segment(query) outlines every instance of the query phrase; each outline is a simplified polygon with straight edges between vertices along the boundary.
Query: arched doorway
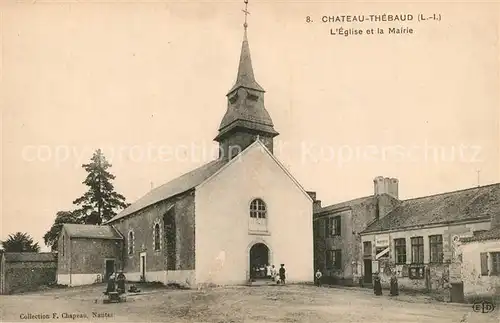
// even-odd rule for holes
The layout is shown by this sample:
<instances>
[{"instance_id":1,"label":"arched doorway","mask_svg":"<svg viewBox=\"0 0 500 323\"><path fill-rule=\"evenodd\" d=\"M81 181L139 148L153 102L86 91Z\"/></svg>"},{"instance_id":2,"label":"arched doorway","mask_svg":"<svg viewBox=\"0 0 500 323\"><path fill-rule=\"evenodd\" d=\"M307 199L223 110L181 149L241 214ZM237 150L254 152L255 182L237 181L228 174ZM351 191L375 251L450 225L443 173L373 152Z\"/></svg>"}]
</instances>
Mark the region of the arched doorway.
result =
<instances>
[{"instance_id":1,"label":"arched doorway","mask_svg":"<svg viewBox=\"0 0 500 323\"><path fill-rule=\"evenodd\" d=\"M265 278L265 271L257 271L253 268L260 268L258 269L265 268L269 263L269 248L263 243L256 243L251 247L249 252L250 262L249 261L250 267L249 269L251 274L251 278Z\"/></svg>"}]
</instances>

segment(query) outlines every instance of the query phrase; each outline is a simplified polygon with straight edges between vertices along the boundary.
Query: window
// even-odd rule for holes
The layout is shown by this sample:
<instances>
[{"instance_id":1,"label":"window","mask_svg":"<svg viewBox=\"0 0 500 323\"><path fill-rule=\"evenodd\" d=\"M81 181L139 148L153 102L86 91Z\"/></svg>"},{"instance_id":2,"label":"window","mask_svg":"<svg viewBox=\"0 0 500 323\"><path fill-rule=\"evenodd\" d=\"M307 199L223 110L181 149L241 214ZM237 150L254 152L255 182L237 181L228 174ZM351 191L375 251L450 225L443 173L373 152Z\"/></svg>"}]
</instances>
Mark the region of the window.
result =
<instances>
[{"instance_id":1,"label":"window","mask_svg":"<svg viewBox=\"0 0 500 323\"><path fill-rule=\"evenodd\" d=\"M250 207L250 217L252 218L265 219L267 214L266 206L263 200L259 199L256 199L251 202Z\"/></svg>"},{"instance_id":2,"label":"window","mask_svg":"<svg viewBox=\"0 0 500 323\"><path fill-rule=\"evenodd\" d=\"M397 238L399 239L394 239L395 255L395 263L398 264L406 264L406 239L404 238Z\"/></svg>"},{"instance_id":3,"label":"window","mask_svg":"<svg viewBox=\"0 0 500 323\"><path fill-rule=\"evenodd\" d=\"M442 235L431 235L433 236L429 236L430 256L430 262L433 263L442 263L443 261L443 244Z\"/></svg>"},{"instance_id":4,"label":"window","mask_svg":"<svg viewBox=\"0 0 500 323\"><path fill-rule=\"evenodd\" d=\"M134 253L134 236L133 231L130 231L128 237L128 254L131 255Z\"/></svg>"},{"instance_id":5,"label":"window","mask_svg":"<svg viewBox=\"0 0 500 323\"><path fill-rule=\"evenodd\" d=\"M363 243L363 253L364 257L372 257L372 248L371 241L366 241L364 242Z\"/></svg>"},{"instance_id":6,"label":"window","mask_svg":"<svg viewBox=\"0 0 500 323\"><path fill-rule=\"evenodd\" d=\"M424 267L423 265L421 266L410 266L409 269L409 278L412 279L423 279L424 277Z\"/></svg>"},{"instance_id":7,"label":"window","mask_svg":"<svg viewBox=\"0 0 500 323\"><path fill-rule=\"evenodd\" d=\"M326 265L327 269L341 269L341 263L342 265L341 258L341 250L327 250L326 253Z\"/></svg>"},{"instance_id":8,"label":"window","mask_svg":"<svg viewBox=\"0 0 500 323\"><path fill-rule=\"evenodd\" d=\"M494 253L490 253L492 261L491 264L492 266L491 271L491 275L500 276L500 252L492 252Z\"/></svg>"},{"instance_id":9,"label":"window","mask_svg":"<svg viewBox=\"0 0 500 323\"><path fill-rule=\"evenodd\" d=\"M157 222L154 226L154 249L155 251L159 251L161 247L161 239L160 228L160 224L158 223Z\"/></svg>"},{"instance_id":10,"label":"window","mask_svg":"<svg viewBox=\"0 0 500 323\"><path fill-rule=\"evenodd\" d=\"M329 217L325 219L326 223L325 228L325 235L326 237L339 236L341 235L341 218L340 216L336 216L334 217Z\"/></svg>"},{"instance_id":11,"label":"window","mask_svg":"<svg viewBox=\"0 0 500 323\"><path fill-rule=\"evenodd\" d=\"M411 259L412 263L424 263L424 252L423 237L414 237L412 238L411 239Z\"/></svg>"}]
</instances>

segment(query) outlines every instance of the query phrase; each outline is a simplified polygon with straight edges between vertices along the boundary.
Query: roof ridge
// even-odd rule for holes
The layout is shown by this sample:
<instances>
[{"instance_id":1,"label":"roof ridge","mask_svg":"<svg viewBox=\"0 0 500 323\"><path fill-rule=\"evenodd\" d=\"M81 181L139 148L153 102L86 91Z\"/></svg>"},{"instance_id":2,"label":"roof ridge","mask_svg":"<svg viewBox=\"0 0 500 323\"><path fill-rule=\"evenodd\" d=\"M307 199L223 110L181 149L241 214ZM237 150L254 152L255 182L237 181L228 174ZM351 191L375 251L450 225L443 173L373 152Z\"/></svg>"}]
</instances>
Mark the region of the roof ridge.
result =
<instances>
[{"instance_id":1,"label":"roof ridge","mask_svg":"<svg viewBox=\"0 0 500 323\"><path fill-rule=\"evenodd\" d=\"M316 212L314 213L318 213L323 212L324 209L330 208L335 209L334 205L335 206L339 205L354 202L352 201L362 200L375 197L375 195L371 194L373 195L369 195L352 199L341 202L334 203L327 205L323 206ZM340 205L339 208L341 208Z\"/></svg>"},{"instance_id":2,"label":"roof ridge","mask_svg":"<svg viewBox=\"0 0 500 323\"><path fill-rule=\"evenodd\" d=\"M483 188L485 188L498 185L499 187L500 185L500 181L499 183L495 183L476 187L462 189L451 191L439 193L437 193L429 195L417 197L401 200L401 202L411 201L421 199L438 196L457 193L466 191L479 190Z\"/></svg>"}]
</instances>

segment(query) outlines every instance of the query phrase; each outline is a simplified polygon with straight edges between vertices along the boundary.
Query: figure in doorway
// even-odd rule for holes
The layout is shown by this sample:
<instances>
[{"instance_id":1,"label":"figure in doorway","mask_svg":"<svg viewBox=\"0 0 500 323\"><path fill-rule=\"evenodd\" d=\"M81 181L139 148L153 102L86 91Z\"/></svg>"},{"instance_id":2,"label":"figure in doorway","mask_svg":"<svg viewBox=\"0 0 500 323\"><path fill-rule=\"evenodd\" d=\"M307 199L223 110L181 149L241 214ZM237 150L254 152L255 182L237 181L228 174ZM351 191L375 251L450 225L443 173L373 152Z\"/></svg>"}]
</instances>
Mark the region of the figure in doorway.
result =
<instances>
[{"instance_id":1,"label":"figure in doorway","mask_svg":"<svg viewBox=\"0 0 500 323\"><path fill-rule=\"evenodd\" d=\"M283 263L282 265L281 263L281 269L280 267L279 272L280 284L285 284L286 276L286 270Z\"/></svg>"},{"instance_id":2,"label":"figure in doorway","mask_svg":"<svg viewBox=\"0 0 500 323\"><path fill-rule=\"evenodd\" d=\"M104 294L107 295L111 292L115 292L116 291L115 280L115 276L114 272L110 274L108 278L107 287L106 292L105 290Z\"/></svg>"},{"instance_id":3,"label":"figure in doorway","mask_svg":"<svg viewBox=\"0 0 500 323\"><path fill-rule=\"evenodd\" d=\"M260 272L259 278L266 278L266 266L263 264L261 264L259 268L259 274Z\"/></svg>"},{"instance_id":4,"label":"figure in doorway","mask_svg":"<svg viewBox=\"0 0 500 323\"><path fill-rule=\"evenodd\" d=\"M319 288L321 286L321 282L322 274L320 270L318 268L317 271L315 275L316 280L316 284Z\"/></svg>"},{"instance_id":5,"label":"figure in doorway","mask_svg":"<svg viewBox=\"0 0 500 323\"><path fill-rule=\"evenodd\" d=\"M257 273L257 269L256 266L252 266L250 275L251 281L254 281L256 277Z\"/></svg>"}]
</instances>

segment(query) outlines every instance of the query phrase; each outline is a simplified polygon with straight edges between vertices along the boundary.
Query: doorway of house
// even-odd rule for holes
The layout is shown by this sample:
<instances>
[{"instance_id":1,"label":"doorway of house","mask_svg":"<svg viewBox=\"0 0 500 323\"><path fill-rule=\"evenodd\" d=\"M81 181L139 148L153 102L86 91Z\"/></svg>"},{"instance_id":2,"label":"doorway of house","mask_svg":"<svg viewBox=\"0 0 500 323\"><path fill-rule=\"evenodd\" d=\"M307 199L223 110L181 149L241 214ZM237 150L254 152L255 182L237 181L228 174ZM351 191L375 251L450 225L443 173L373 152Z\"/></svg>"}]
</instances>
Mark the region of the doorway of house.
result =
<instances>
[{"instance_id":1,"label":"doorway of house","mask_svg":"<svg viewBox=\"0 0 500 323\"><path fill-rule=\"evenodd\" d=\"M146 254L145 252L140 254L140 279L141 281L145 281L146 279L146 274L145 276L146 270Z\"/></svg>"},{"instance_id":2,"label":"doorway of house","mask_svg":"<svg viewBox=\"0 0 500 323\"><path fill-rule=\"evenodd\" d=\"M269 248L265 244L261 243L255 243L250 249L249 255L250 259L249 263L250 265L249 271L250 273L250 278L257 279L261 279L266 278L266 267L269 263Z\"/></svg>"},{"instance_id":3,"label":"doorway of house","mask_svg":"<svg viewBox=\"0 0 500 323\"><path fill-rule=\"evenodd\" d=\"M106 259L105 262L105 270L104 281L108 281L109 278L111 274L115 272L115 260L113 259Z\"/></svg>"},{"instance_id":4,"label":"doorway of house","mask_svg":"<svg viewBox=\"0 0 500 323\"><path fill-rule=\"evenodd\" d=\"M364 283L371 284L372 282L372 260L370 259L364 259Z\"/></svg>"}]
</instances>

